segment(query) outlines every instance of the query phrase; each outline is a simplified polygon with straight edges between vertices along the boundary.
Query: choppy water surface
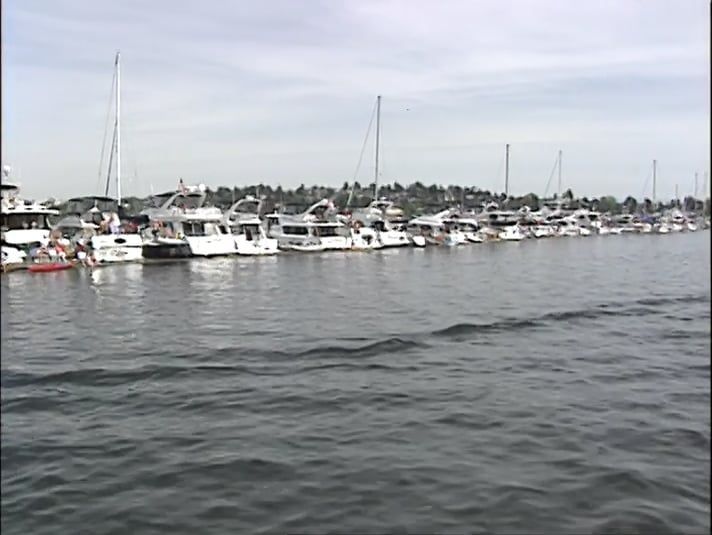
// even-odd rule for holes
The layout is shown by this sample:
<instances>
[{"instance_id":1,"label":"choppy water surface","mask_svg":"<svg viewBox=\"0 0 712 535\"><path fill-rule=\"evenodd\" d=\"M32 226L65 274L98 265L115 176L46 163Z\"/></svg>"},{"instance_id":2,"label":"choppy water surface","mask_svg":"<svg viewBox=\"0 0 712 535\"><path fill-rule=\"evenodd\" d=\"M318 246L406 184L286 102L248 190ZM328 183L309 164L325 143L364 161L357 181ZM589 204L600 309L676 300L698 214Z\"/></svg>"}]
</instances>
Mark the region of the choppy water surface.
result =
<instances>
[{"instance_id":1,"label":"choppy water surface","mask_svg":"<svg viewBox=\"0 0 712 535\"><path fill-rule=\"evenodd\" d=\"M358 254L286 255L280 258L199 260L169 265L135 265L48 274L12 273L2 277L2 533L147 533L376 532L624 533L710 532L710 233L667 236L625 236L476 245L457 249L400 250Z\"/></svg>"}]
</instances>

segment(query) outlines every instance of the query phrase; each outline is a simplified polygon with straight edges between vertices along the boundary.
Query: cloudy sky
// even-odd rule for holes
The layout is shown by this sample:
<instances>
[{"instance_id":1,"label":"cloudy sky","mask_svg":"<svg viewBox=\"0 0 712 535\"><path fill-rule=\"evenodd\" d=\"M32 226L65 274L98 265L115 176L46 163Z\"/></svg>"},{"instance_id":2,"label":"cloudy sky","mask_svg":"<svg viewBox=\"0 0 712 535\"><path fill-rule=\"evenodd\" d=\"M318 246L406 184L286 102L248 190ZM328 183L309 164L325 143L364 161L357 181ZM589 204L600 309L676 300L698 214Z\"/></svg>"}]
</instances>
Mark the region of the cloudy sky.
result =
<instances>
[{"instance_id":1,"label":"cloudy sky","mask_svg":"<svg viewBox=\"0 0 712 535\"><path fill-rule=\"evenodd\" d=\"M651 160L659 160L658 197L673 197L676 182L682 195L693 190L694 173L709 171L710 115L709 0L602 0L594 2L555 0L261 0L5 0L2 4L2 156L29 197L63 197L100 192L99 165L112 80L114 53L122 50L122 159L125 195L140 195L175 187L179 176L189 183L232 186L262 182L285 187L316 184L340 185L353 179L377 93L383 95L381 182L461 184L502 191L504 183L504 144L511 143L510 192L543 194L559 149L563 150L563 184L580 194L650 195ZM364 184L373 180L373 142L367 147L357 179Z\"/></svg>"}]
</instances>

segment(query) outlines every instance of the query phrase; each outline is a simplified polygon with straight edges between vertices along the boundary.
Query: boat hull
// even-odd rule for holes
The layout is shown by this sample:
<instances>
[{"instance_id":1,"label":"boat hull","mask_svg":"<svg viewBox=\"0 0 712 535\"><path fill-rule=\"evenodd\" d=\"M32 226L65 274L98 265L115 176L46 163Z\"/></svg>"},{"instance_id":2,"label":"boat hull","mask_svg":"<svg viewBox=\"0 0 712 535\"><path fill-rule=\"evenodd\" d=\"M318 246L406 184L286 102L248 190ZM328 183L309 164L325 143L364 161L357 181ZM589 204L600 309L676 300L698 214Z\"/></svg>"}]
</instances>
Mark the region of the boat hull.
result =
<instances>
[{"instance_id":1,"label":"boat hull","mask_svg":"<svg viewBox=\"0 0 712 535\"><path fill-rule=\"evenodd\" d=\"M143 245L142 250L142 255L144 259L172 259L191 258L193 255L189 244L181 241L176 243L150 242Z\"/></svg>"},{"instance_id":2,"label":"boat hull","mask_svg":"<svg viewBox=\"0 0 712 535\"><path fill-rule=\"evenodd\" d=\"M27 269L33 273L44 273L48 272L61 271L73 268L75 265L74 263L54 262L50 262L46 263L39 263L30 265Z\"/></svg>"},{"instance_id":3,"label":"boat hull","mask_svg":"<svg viewBox=\"0 0 712 535\"><path fill-rule=\"evenodd\" d=\"M118 234L114 235L98 235L91 238L91 246L95 261L99 263L111 263L134 262L141 260L143 244L141 237L137 234Z\"/></svg>"},{"instance_id":4,"label":"boat hull","mask_svg":"<svg viewBox=\"0 0 712 535\"><path fill-rule=\"evenodd\" d=\"M235 245L238 255L245 256L260 256L273 255L279 253L278 240L270 238L261 238L257 240L249 240L243 235L235 237Z\"/></svg>"}]
</instances>

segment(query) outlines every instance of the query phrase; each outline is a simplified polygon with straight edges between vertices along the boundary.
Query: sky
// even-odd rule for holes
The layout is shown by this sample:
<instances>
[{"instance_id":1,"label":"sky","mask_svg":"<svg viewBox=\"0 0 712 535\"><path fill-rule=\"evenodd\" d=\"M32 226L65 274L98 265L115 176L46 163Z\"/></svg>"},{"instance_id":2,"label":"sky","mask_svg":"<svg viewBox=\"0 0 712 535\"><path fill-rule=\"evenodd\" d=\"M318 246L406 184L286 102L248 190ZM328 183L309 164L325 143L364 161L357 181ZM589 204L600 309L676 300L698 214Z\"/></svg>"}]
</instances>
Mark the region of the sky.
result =
<instances>
[{"instance_id":1,"label":"sky","mask_svg":"<svg viewBox=\"0 0 712 535\"><path fill-rule=\"evenodd\" d=\"M692 194L697 171L699 192L710 166L710 0L600 0L592 3L557 0L152 0L6 0L2 2L2 160L27 197L56 198L103 193L106 169L99 168L110 100L115 52L121 50L122 194L139 196L175 188L179 179L212 187L261 183L288 188L312 184L340 186L346 181L373 182L375 137L372 131L360 168L356 168L378 94L382 95L380 182L458 184L503 191L505 144L510 144L510 194L544 193L559 150L563 151L561 181L577 195L652 196L652 159L658 160L657 197ZM557 189L555 176L548 193Z\"/></svg>"}]
</instances>

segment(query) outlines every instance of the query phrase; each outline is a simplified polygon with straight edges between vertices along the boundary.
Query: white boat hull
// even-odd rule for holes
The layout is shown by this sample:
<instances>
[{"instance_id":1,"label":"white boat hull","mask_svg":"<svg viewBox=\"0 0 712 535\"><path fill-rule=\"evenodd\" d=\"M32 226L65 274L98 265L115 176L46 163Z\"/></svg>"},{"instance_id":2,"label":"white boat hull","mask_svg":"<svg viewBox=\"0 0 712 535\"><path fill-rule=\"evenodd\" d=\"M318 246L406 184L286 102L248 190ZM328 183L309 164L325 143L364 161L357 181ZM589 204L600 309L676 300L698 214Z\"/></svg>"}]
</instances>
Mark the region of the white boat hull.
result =
<instances>
[{"instance_id":1,"label":"white boat hull","mask_svg":"<svg viewBox=\"0 0 712 535\"><path fill-rule=\"evenodd\" d=\"M194 256L206 257L215 256L221 256L237 254L237 250L234 237L228 234L205 236L191 236L185 237L188 243Z\"/></svg>"},{"instance_id":2,"label":"white boat hull","mask_svg":"<svg viewBox=\"0 0 712 535\"><path fill-rule=\"evenodd\" d=\"M363 228L358 230L353 230L351 236L351 250L366 250L379 249L383 247L378 235L374 230L367 228Z\"/></svg>"},{"instance_id":3,"label":"white boat hull","mask_svg":"<svg viewBox=\"0 0 712 535\"><path fill-rule=\"evenodd\" d=\"M135 262L142 259L143 241L139 234L101 234L92 237L90 242L95 261L101 263L110 263Z\"/></svg>"},{"instance_id":4,"label":"white boat hull","mask_svg":"<svg viewBox=\"0 0 712 535\"><path fill-rule=\"evenodd\" d=\"M261 238L257 240L248 240L245 235L235 236L234 241L237 254L245 256L258 256L273 255L279 253L278 240L271 238Z\"/></svg>"},{"instance_id":5,"label":"white boat hull","mask_svg":"<svg viewBox=\"0 0 712 535\"><path fill-rule=\"evenodd\" d=\"M504 241L522 241L525 237L518 228L509 228L499 233L498 238Z\"/></svg>"},{"instance_id":6,"label":"white boat hull","mask_svg":"<svg viewBox=\"0 0 712 535\"><path fill-rule=\"evenodd\" d=\"M426 240L424 236L417 235L413 235L411 239L413 246L417 247L422 248L426 246Z\"/></svg>"},{"instance_id":7,"label":"white boat hull","mask_svg":"<svg viewBox=\"0 0 712 535\"><path fill-rule=\"evenodd\" d=\"M302 244L291 244L287 250L303 253L323 252L325 250L322 244L318 243L311 243L309 244L306 243Z\"/></svg>"},{"instance_id":8,"label":"white boat hull","mask_svg":"<svg viewBox=\"0 0 712 535\"><path fill-rule=\"evenodd\" d=\"M352 248L352 241L350 237L340 236L330 236L326 237L320 237L320 241L322 246L324 250L347 250Z\"/></svg>"},{"instance_id":9,"label":"white boat hull","mask_svg":"<svg viewBox=\"0 0 712 535\"><path fill-rule=\"evenodd\" d=\"M402 247L411 245L411 243L406 232L395 230L378 231L378 238L383 247Z\"/></svg>"},{"instance_id":10,"label":"white boat hull","mask_svg":"<svg viewBox=\"0 0 712 535\"><path fill-rule=\"evenodd\" d=\"M25 261L27 256L25 252L19 249L14 247L2 246L2 266L16 265L23 264Z\"/></svg>"},{"instance_id":11,"label":"white boat hull","mask_svg":"<svg viewBox=\"0 0 712 535\"><path fill-rule=\"evenodd\" d=\"M485 240L476 232L465 232L465 236L468 242L473 243L481 243Z\"/></svg>"},{"instance_id":12,"label":"white boat hull","mask_svg":"<svg viewBox=\"0 0 712 535\"><path fill-rule=\"evenodd\" d=\"M4 232L4 241L9 245L19 247L26 247L37 243L46 244L49 239L50 231L45 229L16 229L12 230L8 230Z\"/></svg>"}]
</instances>

